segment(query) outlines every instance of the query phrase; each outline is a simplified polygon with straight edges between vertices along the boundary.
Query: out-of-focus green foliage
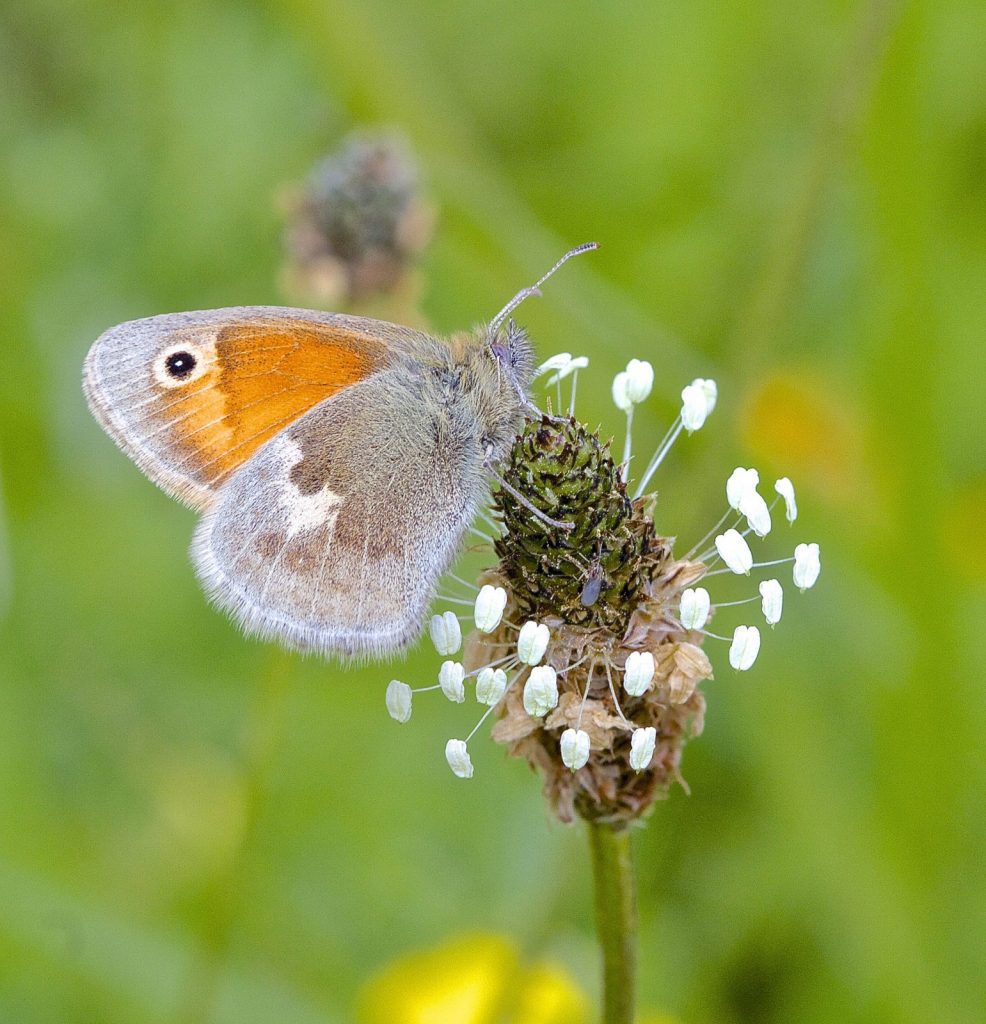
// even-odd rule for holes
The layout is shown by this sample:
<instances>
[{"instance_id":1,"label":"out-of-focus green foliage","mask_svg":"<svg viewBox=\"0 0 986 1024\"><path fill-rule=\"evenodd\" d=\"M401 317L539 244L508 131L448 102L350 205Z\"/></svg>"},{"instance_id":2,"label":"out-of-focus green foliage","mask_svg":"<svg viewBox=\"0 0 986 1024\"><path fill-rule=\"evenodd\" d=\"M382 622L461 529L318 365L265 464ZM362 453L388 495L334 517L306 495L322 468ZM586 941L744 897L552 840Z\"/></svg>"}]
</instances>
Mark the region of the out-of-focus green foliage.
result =
<instances>
[{"instance_id":1,"label":"out-of-focus green foliage","mask_svg":"<svg viewBox=\"0 0 986 1024\"><path fill-rule=\"evenodd\" d=\"M201 598L185 555L194 518L141 477L88 416L78 382L89 343L110 324L159 311L280 301L278 193L356 125L397 126L415 149L441 220L424 265L423 311L438 331L486 319L573 243L595 237L604 248L573 263L521 312L541 350L588 353L579 411L620 431L608 380L632 355L653 360L659 380L636 431L661 436L684 383L699 374L719 380L721 403L703 431L678 446L658 479L664 526L688 545L718 518L724 477L737 463L796 480L803 518L781 537L821 542L824 573L815 592L794 596L753 672L738 677L717 647L706 734L685 752L690 798L678 789L638 835L644 1007L684 1022L969 1022L986 1006L984 584L983 283L986 278L986 100L981 69L986 10L981 3L540 3L182 0L162 5L86 0L9 0L0 9L0 452L0 1021L22 1024L351 1021L362 988L390 962L475 931L510 935L532 962L563 963L592 997L596 970L584 835L549 823L533 776L488 741L473 743L477 775L468 785L451 777L441 755L446 737L463 734L465 710L434 699L404 728L386 718L382 691L392 675L418 680L436 670L433 655L415 651L405 664L343 669L248 643Z\"/></svg>"}]
</instances>

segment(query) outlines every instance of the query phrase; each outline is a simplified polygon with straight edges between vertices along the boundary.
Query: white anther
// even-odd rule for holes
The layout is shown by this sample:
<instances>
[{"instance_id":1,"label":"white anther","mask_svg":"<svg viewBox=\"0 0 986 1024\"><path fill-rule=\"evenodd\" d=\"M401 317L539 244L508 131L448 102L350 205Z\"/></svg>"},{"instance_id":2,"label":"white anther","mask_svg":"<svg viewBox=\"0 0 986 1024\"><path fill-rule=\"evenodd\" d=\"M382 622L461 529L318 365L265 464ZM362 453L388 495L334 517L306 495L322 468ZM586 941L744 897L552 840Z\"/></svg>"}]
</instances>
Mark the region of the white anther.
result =
<instances>
[{"instance_id":1,"label":"white anther","mask_svg":"<svg viewBox=\"0 0 986 1024\"><path fill-rule=\"evenodd\" d=\"M679 610L679 616L682 626L686 629L690 630L694 629L698 630L703 628L708 620L711 604L709 592L704 588L688 588L682 593Z\"/></svg>"},{"instance_id":2,"label":"white anther","mask_svg":"<svg viewBox=\"0 0 986 1024\"><path fill-rule=\"evenodd\" d=\"M558 704L557 674L551 666L539 666L531 670L523 692L523 701L525 709L531 717L541 718Z\"/></svg>"},{"instance_id":3,"label":"white anther","mask_svg":"<svg viewBox=\"0 0 986 1024\"><path fill-rule=\"evenodd\" d=\"M497 587L487 584L482 587L475 601L474 620L477 628L483 632L489 633L496 629L501 621L507 601L507 593L503 587Z\"/></svg>"},{"instance_id":4,"label":"white anther","mask_svg":"<svg viewBox=\"0 0 986 1024\"><path fill-rule=\"evenodd\" d=\"M781 619L783 604L783 589L779 581L774 578L760 583L758 588L762 599L762 611L768 625L772 627Z\"/></svg>"},{"instance_id":5,"label":"white anther","mask_svg":"<svg viewBox=\"0 0 986 1024\"><path fill-rule=\"evenodd\" d=\"M793 523L797 518L798 512L794 488L790 478L779 478L775 483L775 491L784 499L786 510L786 518L789 523Z\"/></svg>"},{"instance_id":6,"label":"white anther","mask_svg":"<svg viewBox=\"0 0 986 1024\"><path fill-rule=\"evenodd\" d=\"M478 673L476 687L476 697L479 702L491 706L496 705L503 697L507 684L507 676L503 670L486 667Z\"/></svg>"},{"instance_id":7,"label":"white anther","mask_svg":"<svg viewBox=\"0 0 986 1024\"><path fill-rule=\"evenodd\" d=\"M410 718L412 713L412 691L409 685L398 680L392 680L388 685L385 696L385 701L388 712L393 719L402 724L407 722Z\"/></svg>"},{"instance_id":8,"label":"white anther","mask_svg":"<svg viewBox=\"0 0 986 1024\"><path fill-rule=\"evenodd\" d=\"M527 621L522 627L519 633L517 644L518 659L525 664L533 666L539 664L545 654L550 637L548 626L532 621Z\"/></svg>"},{"instance_id":9,"label":"white anther","mask_svg":"<svg viewBox=\"0 0 986 1024\"><path fill-rule=\"evenodd\" d=\"M745 626L741 625L735 629L729 653L729 660L732 667L740 671L746 671L754 664L760 649L761 638L759 630L756 626Z\"/></svg>"},{"instance_id":10,"label":"white anther","mask_svg":"<svg viewBox=\"0 0 986 1024\"><path fill-rule=\"evenodd\" d=\"M734 529L730 529L715 538L715 548L731 572L738 574L749 574L753 563L752 553L745 538Z\"/></svg>"},{"instance_id":11,"label":"white anther","mask_svg":"<svg viewBox=\"0 0 986 1024\"><path fill-rule=\"evenodd\" d=\"M756 469L736 467L728 479L726 485L727 500L730 507L738 511L744 496L749 490L755 490L759 483L759 475Z\"/></svg>"},{"instance_id":12,"label":"white anther","mask_svg":"<svg viewBox=\"0 0 986 1024\"><path fill-rule=\"evenodd\" d=\"M439 684L446 697L451 701L458 703L463 703L465 697L464 684L464 666L460 663L449 660L442 664L439 675Z\"/></svg>"},{"instance_id":13,"label":"white anther","mask_svg":"<svg viewBox=\"0 0 986 1024\"><path fill-rule=\"evenodd\" d=\"M793 579L795 584L802 592L812 587L818 579L820 572L820 560L819 545L815 543L803 544L798 544L795 550L795 561L793 571Z\"/></svg>"},{"instance_id":14,"label":"white anther","mask_svg":"<svg viewBox=\"0 0 986 1024\"><path fill-rule=\"evenodd\" d=\"M583 767L588 760L590 752L590 739L588 733L582 730L568 728L563 732L560 742L560 749L563 763L574 772Z\"/></svg>"},{"instance_id":15,"label":"white anther","mask_svg":"<svg viewBox=\"0 0 986 1024\"><path fill-rule=\"evenodd\" d=\"M461 646L462 636L458 620L453 612L449 611L441 615L433 615L430 624L430 635L438 655L445 656L457 653Z\"/></svg>"},{"instance_id":16,"label":"white anther","mask_svg":"<svg viewBox=\"0 0 986 1024\"><path fill-rule=\"evenodd\" d=\"M656 745L656 730L653 726L645 728L638 728L633 731L631 738L631 749L629 759L630 766L637 772L642 771L648 767L653 757Z\"/></svg>"},{"instance_id":17,"label":"white anther","mask_svg":"<svg viewBox=\"0 0 986 1024\"><path fill-rule=\"evenodd\" d=\"M633 651L626 657L623 685L627 693L632 696L640 696L647 690L655 674L655 660L653 654L648 651Z\"/></svg>"},{"instance_id":18,"label":"white anther","mask_svg":"<svg viewBox=\"0 0 986 1024\"><path fill-rule=\"evenodd\" d=\"M684 428L690 433L701 428L709 415L715 407L717 396L717 389L714 381L698 378L684 388L681 393L682 403L681 418Z\"/></svg>"},{"instance_id":19,"label":"white anther","mask_svg":"<svg viewBox=\"0 0 986 1024\"><path fill-rule=\"evenodd\" d=\"M474 771L465 741L451 738L447 743L445 753L448 764L455 775L460 778L472 778Z\"/></svg>"},{"instance_id":20,"label":"white anther","mask_svg":"<svg viewBox=\"0 0 986 1024\"><path fill-rule=\"evenodd\" d=\"M746 517L748 525L758 537L763 538L770 532L772 526L770 512L765 500L754 488L745 492L740 501L739 511Z\"/></svg>"}]
</instances>

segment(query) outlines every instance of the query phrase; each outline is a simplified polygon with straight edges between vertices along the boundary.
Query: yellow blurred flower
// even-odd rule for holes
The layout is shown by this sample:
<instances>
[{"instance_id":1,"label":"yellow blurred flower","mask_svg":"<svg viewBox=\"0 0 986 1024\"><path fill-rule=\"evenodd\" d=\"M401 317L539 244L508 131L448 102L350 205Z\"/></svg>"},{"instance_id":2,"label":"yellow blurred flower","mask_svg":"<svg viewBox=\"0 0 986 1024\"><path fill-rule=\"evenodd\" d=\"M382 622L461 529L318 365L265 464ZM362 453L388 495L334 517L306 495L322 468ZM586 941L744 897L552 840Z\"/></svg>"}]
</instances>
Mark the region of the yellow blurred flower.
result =
<instances>
[{"instance_id":1,"label":"yellow blurred flower","mask_svg":"<svg viewBox=\"0 0 986 1024\"><path fill-rule=\"evenodd\" d=\"M945 505L943 529L943 538L945 550L953 569L971 580L986 579L986 535L980 526L986 519L986 477L968 482L948 497Z\"/></svg>"},{"instance_id":2,"label":"yellow blurred flower","mask_svg":"<svg viewBox=\"0 0 986 1024\"><path fill-rule=\"evenodd\" d=\"M500 936L472 935L458 938L431 950L414 953L383 969L366 987L359 1002L357 1018L360 1024L583 1024L590 1019L587 998L563 970L544 961L531 965L523 963L515 946Z\"/></svg>"},{"instance_id":3,"label":"yellow blurred flower","mask_svg":"<svg viewBox=\"0 0 986 1024\"><path fill-rule=\"evenodd\" d=\"M748 396L741 417L741 431L744 444L749 450L779 469L797 474L796 484L801 483L814 492L840 501L859 500L859 488L865 476L861 455L865 447L863 426L857 413L836 385L825 379L819 370L806 367L797 372L779 373L765 380L760 388Z\"/></svg>"}]
</instances>

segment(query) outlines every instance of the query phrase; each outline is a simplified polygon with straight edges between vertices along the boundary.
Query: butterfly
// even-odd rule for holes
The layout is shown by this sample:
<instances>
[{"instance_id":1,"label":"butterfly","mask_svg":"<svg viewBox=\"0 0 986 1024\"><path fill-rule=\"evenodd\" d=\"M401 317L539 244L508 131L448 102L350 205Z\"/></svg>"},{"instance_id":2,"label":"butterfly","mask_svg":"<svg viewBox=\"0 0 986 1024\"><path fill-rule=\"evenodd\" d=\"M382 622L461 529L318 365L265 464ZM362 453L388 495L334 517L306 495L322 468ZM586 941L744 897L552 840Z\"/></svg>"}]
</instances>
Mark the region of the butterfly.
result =
<instances>
[{"instance_id":1,"label":"butterfly","mask_svg":"<svg viewBox=\"0 0 986 1024\"><path fill-rule=\"evenodd\" d=\"M496 465L506 456L532 405L528 394L536 363L531 341L508 315L570 257L597 246L589 242L570 251L534 285L519 292L489 324L444 340L411 328L362 317L293 308L254 306L160 315L121 324L102 334L86 356L83 388L94 416L114 441L159 487L202 513L191 548L192 562L207 596L251 634L303 651L346 656L383 656L417 640L438 581L456 556L464 532L497 478Z\"/></svg>"}]
</instances>

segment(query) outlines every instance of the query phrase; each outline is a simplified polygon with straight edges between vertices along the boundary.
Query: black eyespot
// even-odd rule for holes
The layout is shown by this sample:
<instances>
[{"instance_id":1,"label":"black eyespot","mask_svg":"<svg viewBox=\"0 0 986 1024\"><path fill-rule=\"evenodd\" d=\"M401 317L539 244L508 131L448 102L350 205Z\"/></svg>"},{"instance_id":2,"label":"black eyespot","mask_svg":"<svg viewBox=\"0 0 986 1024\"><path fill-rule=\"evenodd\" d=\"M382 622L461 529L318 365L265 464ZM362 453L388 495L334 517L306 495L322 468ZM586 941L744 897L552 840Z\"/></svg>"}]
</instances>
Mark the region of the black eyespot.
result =
<instances>
[{"instance_id":1,"label":"black eyespot","mask_svg":"<svg viewBox=\"0 0 986 1024\"><path fill-rule=\"evenodd\" d=\"M197 360L190 352L180 351L170 354L165 361L165 367L169 375L174 378L180 380L185 378L191 374L195 369L197 365Z\"/></svg>"}]
</instances>

